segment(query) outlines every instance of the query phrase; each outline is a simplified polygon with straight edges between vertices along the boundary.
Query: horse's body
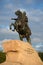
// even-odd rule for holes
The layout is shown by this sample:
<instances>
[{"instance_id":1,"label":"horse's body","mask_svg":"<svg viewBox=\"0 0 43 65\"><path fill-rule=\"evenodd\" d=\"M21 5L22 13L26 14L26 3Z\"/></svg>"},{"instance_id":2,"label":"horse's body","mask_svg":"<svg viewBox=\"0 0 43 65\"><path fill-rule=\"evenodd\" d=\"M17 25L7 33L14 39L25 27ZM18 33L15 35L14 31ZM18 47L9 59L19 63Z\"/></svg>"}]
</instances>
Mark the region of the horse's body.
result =
<instances>
[{"instance_id":1,"label":"horse's body","mask_svg":"<svg viewBox=\"0 0 43 65\"><path fill-rule=\"evenodd\" d=\"M15 29L11 31L13 31L16 30L19 34L20 40L23 40L23 38L26 38L29 43L30 41L30 39L31 31L27 24L22 22L18 20L19 21L15 21L15 23L11 23L10 28L11 29L12 24L14 28Z\"/></svg>"}]
</instances>

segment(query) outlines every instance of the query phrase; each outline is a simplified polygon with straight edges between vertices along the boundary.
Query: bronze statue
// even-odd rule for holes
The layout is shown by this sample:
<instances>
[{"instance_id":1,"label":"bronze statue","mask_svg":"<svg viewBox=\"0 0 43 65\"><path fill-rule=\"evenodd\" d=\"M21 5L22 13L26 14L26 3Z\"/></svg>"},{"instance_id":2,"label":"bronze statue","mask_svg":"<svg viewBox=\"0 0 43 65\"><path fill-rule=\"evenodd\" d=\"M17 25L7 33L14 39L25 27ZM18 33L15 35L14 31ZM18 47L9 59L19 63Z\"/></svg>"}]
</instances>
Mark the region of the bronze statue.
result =
<instances>
[{"instance_id":1,"label":"bronze statue","mask_svg":"<svg viewBox=\"0 0 43 65\"><path fill-rule=\"evenodd\" d=\"M23 12L23 13L19 10L14 13L19 17L15 18L11 18L11 20L15 20L15 23L11 23L10 28L11 30L13 25L14 29L12 31L16 30L19 34L20 40L23 40L23 38L26 38L28 42L32 43L31 42L30 35L31 35L31 31L28 25L28 19L26 15L26 12Z\"/></svg>"}]
</instances>

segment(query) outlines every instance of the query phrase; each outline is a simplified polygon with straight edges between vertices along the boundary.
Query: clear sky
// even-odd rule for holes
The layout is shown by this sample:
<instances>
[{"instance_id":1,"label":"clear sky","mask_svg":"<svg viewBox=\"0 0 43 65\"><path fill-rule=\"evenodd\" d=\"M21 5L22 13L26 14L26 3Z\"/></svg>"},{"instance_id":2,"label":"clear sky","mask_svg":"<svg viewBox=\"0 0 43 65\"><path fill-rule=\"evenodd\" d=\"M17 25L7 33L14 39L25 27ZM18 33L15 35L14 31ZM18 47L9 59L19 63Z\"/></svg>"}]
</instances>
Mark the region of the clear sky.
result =
<instances>
[{"instance_id":1,"label":"clear sky","mask_svg":"<svg viewBox=\"0 0 43 65\"><path fill-rule=\"evenodd\" d=\"M32 32L31 39L32 44L35 48L35 49L39 51L39 50L43 51L43 0L0 0L0 48L1 46L1 42L5 40L12 39L19 39L18 33L16 32L14 32L10 31L9 26L11 22L15 22L10 20L12 19L10 18L14 17L15 17L15 16L14 12L19 9L22 11L26 11L28 18L29 23L28 21L28 23L30 27Z\"/></svg>"}]
</instances>

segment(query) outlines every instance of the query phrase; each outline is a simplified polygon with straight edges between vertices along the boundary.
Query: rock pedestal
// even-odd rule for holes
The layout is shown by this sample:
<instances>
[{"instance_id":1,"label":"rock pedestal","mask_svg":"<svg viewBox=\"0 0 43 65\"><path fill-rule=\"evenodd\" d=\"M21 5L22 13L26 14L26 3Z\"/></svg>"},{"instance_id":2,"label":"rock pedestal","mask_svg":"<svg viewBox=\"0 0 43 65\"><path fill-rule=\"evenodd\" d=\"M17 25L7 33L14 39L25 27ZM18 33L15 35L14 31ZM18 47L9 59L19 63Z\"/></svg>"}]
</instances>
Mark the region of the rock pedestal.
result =
<instances>
[{"instance_id":1,"label":"rock pedestal","mask_svg":"<svg viewBox=\"0 0 43 65\"><path fill-rule=\"evenodd\" d=\"M4 51L2 52L6 52L6 62L1 65L43 65L42 62L37 53L34 49L33 47L32 49L32 47L29 43L18 40L10 40L3 43L3 45Z\"/></svg>"}]
</instances>

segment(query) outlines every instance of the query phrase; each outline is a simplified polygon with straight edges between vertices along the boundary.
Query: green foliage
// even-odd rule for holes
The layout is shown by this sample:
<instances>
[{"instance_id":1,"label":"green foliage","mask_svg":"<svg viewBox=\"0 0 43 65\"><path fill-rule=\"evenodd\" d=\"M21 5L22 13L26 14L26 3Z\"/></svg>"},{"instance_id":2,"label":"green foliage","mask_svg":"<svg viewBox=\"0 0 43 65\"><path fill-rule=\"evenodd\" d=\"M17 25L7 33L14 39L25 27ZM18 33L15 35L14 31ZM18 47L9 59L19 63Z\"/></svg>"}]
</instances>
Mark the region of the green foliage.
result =
<instances>
[{"instance_id":1,"label":"green foliage","mask_svg":"<svg viewBox=\"0 0 43 65\"><path fill-rule=\"evenodd\" d=\"M6 59L6 54L5 53L0 51L0 63L4 62Z\"/></svg>"},{"instance_id":2,"label":"green foliage","mask_svg":"<svg viewBox=\"0 0 43 65\"><path fill-rule=\"evenodd\" d=\"M41 52L37 53L39 54L39 56L43 62L43 53Z\"/></svg>"}]
</instances>

